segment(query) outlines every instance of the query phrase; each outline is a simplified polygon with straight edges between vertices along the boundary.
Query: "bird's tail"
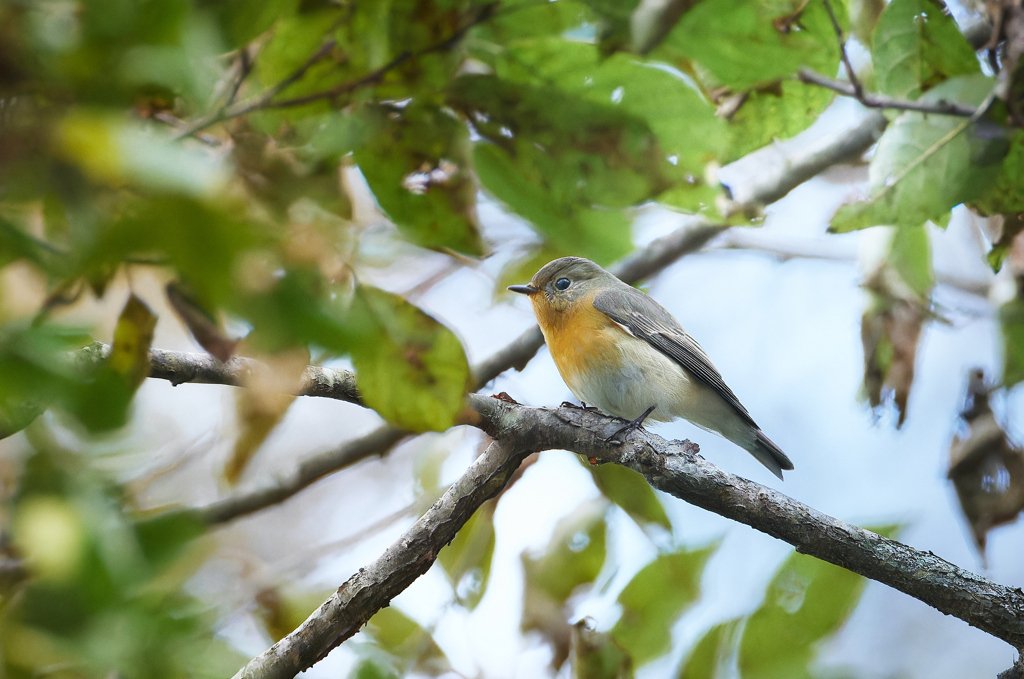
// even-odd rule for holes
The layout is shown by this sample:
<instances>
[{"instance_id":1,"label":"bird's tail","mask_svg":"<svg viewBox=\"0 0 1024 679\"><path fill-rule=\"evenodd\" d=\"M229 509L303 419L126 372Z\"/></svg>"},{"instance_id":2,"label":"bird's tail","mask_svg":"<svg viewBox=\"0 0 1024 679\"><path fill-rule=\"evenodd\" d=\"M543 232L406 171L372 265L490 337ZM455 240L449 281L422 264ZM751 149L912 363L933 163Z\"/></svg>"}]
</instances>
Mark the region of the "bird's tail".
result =
<instances>
[{"instance_id":1,"label":"bird's tail","mask_svg":"<svg viewBox=\"0 0 1024 679\"><path fill-rule=\"evenodd\" d=\"M781 481L783 478L783 470L794 470L794 465L781 449L765 435L759 428L755 433L755 439L753 445L746 449L760 462L777 476Z\"/></svg>"}]
</instances>

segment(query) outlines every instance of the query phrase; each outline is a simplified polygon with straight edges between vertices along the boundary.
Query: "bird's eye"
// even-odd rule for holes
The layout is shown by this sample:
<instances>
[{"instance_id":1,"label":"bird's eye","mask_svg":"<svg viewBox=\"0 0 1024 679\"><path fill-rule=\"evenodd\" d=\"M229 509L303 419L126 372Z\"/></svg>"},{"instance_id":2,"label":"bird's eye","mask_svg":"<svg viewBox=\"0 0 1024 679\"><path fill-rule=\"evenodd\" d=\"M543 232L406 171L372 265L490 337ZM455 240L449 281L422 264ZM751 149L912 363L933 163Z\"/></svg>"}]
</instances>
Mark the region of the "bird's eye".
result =
<instances>
[{"instance_id":1,"label":"bird's eye","mask_svg":"<svg viewBox=\"0 0 1024 679\"><path fill-rule=\"evenodd\" d=\"M555 288L560 291L564 291L570 286L571 282L568 278L559 278L555 283Z\"/></svg>"}]
</instances>

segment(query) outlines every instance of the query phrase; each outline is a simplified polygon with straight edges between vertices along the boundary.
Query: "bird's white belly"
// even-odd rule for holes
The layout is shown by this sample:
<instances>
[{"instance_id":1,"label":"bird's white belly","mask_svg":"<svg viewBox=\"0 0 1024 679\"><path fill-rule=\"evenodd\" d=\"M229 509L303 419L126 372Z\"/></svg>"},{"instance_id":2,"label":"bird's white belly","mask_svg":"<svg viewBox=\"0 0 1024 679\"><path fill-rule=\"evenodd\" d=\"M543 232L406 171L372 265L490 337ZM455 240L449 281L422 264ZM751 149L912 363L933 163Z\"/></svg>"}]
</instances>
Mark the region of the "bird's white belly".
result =
<instances>
[{"instance_id":1,"label":"bird's white belly","mask_svg":"<svg viewBox=\"0 0 1024 679\"><path fill-rule=\"evenodd\" d=\"M622 360L616 365L589 362L588 369L578 372L575 379L566 381L572 392L581 402L598 407L603 412L630 420L635 419L651 406L656 406L648 420L667 421L677 418L683 418L704 429L722 435L742 446L753 441L752 430L726 401L711 388L698 380L681 366L643 340L624 333L617 343Z\"/></svg>"},{"instance_id":2,"label":"bird's white belly","mask_svg":"<svg viewBox=\"0 0 1024 679\"><path fill-rule=\"evenodd\" d=\"M603 412L630 420L637 418L651 406L657 406L648 419L663 421L686 415L678 412L678 406L693 400L696 395L692 379L683 368L644 341L623 333L616 343L619 349L621 360L616 363L599 364L591 361L586 369L577 373L575 380L567 381L571 391L584 403L596 406Z\"/></svg>"}]
</instances>

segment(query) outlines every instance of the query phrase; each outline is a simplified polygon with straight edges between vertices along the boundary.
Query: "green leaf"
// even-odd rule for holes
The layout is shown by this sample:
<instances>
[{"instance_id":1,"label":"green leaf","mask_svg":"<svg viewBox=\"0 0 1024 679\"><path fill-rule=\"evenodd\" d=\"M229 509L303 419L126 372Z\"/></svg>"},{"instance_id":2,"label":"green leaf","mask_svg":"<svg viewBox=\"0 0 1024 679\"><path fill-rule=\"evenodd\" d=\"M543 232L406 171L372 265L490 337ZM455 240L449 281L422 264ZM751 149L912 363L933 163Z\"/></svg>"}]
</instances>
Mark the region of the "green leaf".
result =
<instances>
[{"instance_id":1,"label":"green leaf","mask_svg":"<svg viewBox=\"0 0 1024 679\"><path fill-rule=\"evenodd\" d=\"M598 632L593 629L589 618L583 618L572 626L571 642L572 646L572 679L632 679L634 675L630 657L615 641L610 634Z\"/></svg>"},{"instance_id":2,"label":"green leaf","mask_svg":"<svg viewBox=\"0 0 1024 679\"><path fill-rule=\"evenodd\" d=\"M688 11L702 0L641 0L637 7L633 12L630 18L631 28L631 49L640 54L645 54L656 47L672 29L684 13Z\"/></svg>"},{"instance_id":3,"label":"green leaf","mask_svg":"<svg viewBox=\"0 0 1024 679\"><path fill-rule=\"evenodd\" d=\"M807 663L813 658L814 643L837 631L856 606L864 586L864 578L847 570L806 555L793 553L783 564L768 587L764 603L748 618L740 641L738 663L743 679L811 678Z\"/></svg>"},{"instance_id":4,"label":"green leaf","mask_svg":"<svg viewBox=\"0 0 1024 679\"><path fill-rule=\"evenodd\" d=\"M380 609L367 623L364 632L373 639L382 650L398 659L407 670L402 674L407 675L412 671L420 671L435 677L451 669L446 657L429 632L405 614L394 607Z\"/></svg>"},{"instance_id":5,"label":"green leaf","mask_svg":"<svg viewBox=\"0 0 1024 679\"><path fill-rule=\"evenodd\" d=\"M168 563L181 554L186 545L205 533L207 527L197 514L187 511L179 512L164 512L147 519L143 519L135 523L134 527L137 541L146 558L150 563L160 566Z\"/></svg>"},{"instance_id":6,"label":"green leaf","mask_svg":"<svg viewBox=\"0 0 1024 679\"><path fill-rule=\"evenodd\" d=\"M491 501L484 504L459 531L455 538L438 555L438 561L443 567L454 590L459 603L471 610L477 605L484 594L488 583L495 542L493 514L497 502Z\"/></svg>"},{"instance_id":7,"label":"green leaf","mask_svg":"<svg viewBox=\"0 0 1024 679\"><path fill-rule=\"evenodd\" d=\"M613 105L615 109L642 120L656 136L665 157L652 159L656 169L678 180L686 175L701 177L705 165L725 149L725 123L716 116L712 107L681 74L673 74L655 65L642 63L624 53L603 58L593 45L563 40L547 39L520 42L505 50L495 64L496 73L505 81L532 86L556 85L561 91L600 106Z\"/></svg>"},{"instance_id":8,"label":"green leaf","mask_svg":"<svg viewBox=\"0 0 1024 679\"><path fill-rule=\"evenodd\" d=\"M873 44L871 38L881 14L887 6L886 0L849 0L849 17L851 33L856 37L861 44L869 47Z\"/></svg>"},{"instance_id":9,"label":"green leaf","mask_svg":"<svg viewBox=\"0 0 1024 679\"><path fill-rule=\"evenodd\" d=\"M904 281L908 285L923 298L927 297L935 282L931 259L931 250L927 230L923 225L901 227L895 230L886 261L887 265L892 266Z\"/></svg>"},{"instance_id":10,"label":"green leaf","mask_svg":"<svg viewBox=\"0 0 1024 679\"><path fill-rule=\"evenodd\" d=\"M355 159L382 208L413 243L430 248L448 248L471 255L481 254L483 250L476 217L476 186L470 170L468 133L464 124L444 110L414 102L401 111L395 111L380 124L380 132L355 152Z\"/></svg>"},{"instance_id":11,"label":"green leaf","mask_svg":"<svg viewBox=\"0 0 1024 679\"><path fill-rule=\"evenodd\" d=\"M264 87L268 88L289 79L324 47L326 41L330 38L332 30L343 17L340 9L332 8L314 12L297 14L285 17L276 22L271 39L261 50L259 56L255 61L255 72ZM288 99L326 90L344 81L347 72L344 66L346 59L339 48L325 50L323 58L309 66L302 77L281 90L276 96L280 99ZM313 109L327 109L327 102L323 100Z\"/></svg>"},{"instance_id":12,"label":"green leaf","mask_svg":"<svg viewBox=\"0 0 1024 679\"><path fill-rule=\"evenodd\" d=\"M733 619L722 623L712 626L697 643L681 667L678 679L717 679L720 670L729 653L730 642L739 627L740 619Z\"/></svg>"},{"instance_id":13,"label":"green leaf","mask_svg":"<svg viewBox=\"0 0 1024 679\"><path fill-rule=\"evenodd\" d=\"M452 426L462 407L470 376L468 364L461 343L451 331L423 312L399 297L372 287L360 286L356 291L353 301L352 315L371 328L352 350L352 359L358 375L360 392L366 404L390 422L410 431L442 431Z\"/></svg>"},{"instance_id":14,"label":"green leaf","mask_svg":"<svg viewBox=\"0 0 1024 679\"><path fill-rule=\"evenodd\" d=\"M879 142L869 170L869 201L842 207L831 222L831 231L840 233L877 225L912 226L942 217L954 206L982 195L999 171L1009 147L1000 128L984 120L973 124L966 118L905 112L889 125ZM979 75L952 79L932 89L920 99L930 101L947 100L976 105L980 104L990 92L994 80Z\"/></svg>"},{"instance_id":15,"label":"green leaf","mask_svg":"<svg viewBox=\"0 0 1024 679\"><path fill-rule=\"evenodd\" d=\"M559 522L544 552L538 556L523 555L527 595L532 591L541 592L562 606L577 587L594 581L603 567L606 556L606 529L604 506L587 504Z\"/></svg>"},{"instance_id":16,"label":"green leaf","mask_svg":"<svg viewBox=\"0 0 1024 679\"><path fill-rule=\"evenodd\" d=\"M474 163L481 182L492 194L526 219L548 239L552 248L562 252L572 252L606 265L626 254L631 248L630 218L620 210L585 207L576 202L562 202L544 187L543 180L550 175L557 181L567 176L559 177L555 168L537 170L532 167L531 153L510 155L491 144L479 144L475 147Z\"/></svg>"},{"instance_id":17,"label":"green leaf","mask_svg":"<svg viewBox=\"0 0 1024 679\"><path fill-rule=\"evenodd\" d=\"M45 270L58 270L63 263L60 253L46 242L37 240L13 223L0 216L0 267L19 259L24 259L40 266Z\"/></svg>"},{"instance_id":18,"label":"green leaf","mask_svg":"<svg viewBox=\"0 0 1024 679\"><path fill-rule=\"evenodd\" d=\"M299 0L224 0L210 7L224 27L224 34L229 39L231 47L241 47L271 27L275 21L288 17L296 12L300 4Z\"/></svg>"},{"instance_id":19,"label":"green leaf","mask_svg":"<svg viewBox=\"0 0 1024 679\"><path fill-rule=\"evenodd\" d=\"M649 524L657 525L669 531L673 528L663 507L654 490L642 475L623 466L614 464L594 465L586 464L598 488L606 497L626 511L632 519L642 526Z\"/></svg>"},{"instance_id":20,"label":"green leaf","mask_svg":"<svg viewBox=\"0 0 1024 679\"><path fill-rule=\"evenodd\" d=\"M89 344L90 338L79 332L43 324L34 325L18 322L0 326L0 438L6 437L24 428L53 403L73 405L83 386L80 376L71 364L67 351Z\"/></svg>"},{"instance_id":21,"label":"green leaf","mask_svg":"<svg viewBox=\"0 0 1024 679\"><path fill-rule=\"evenodd\" d=\"M507 46L524 39L545 36L559 36L578 27L592 17L585 3L572 0L561 0L549 3L536 3L531 0L504 0L502 4L502 9L488 21L474 28L472 32L473 44L467 44L467 48L472 51L475 46L485 43Z\"/></svg>"},{"instance_id":22,"label":"green leaf","mask_svg":"<svg viewBox=\"0 0 1024 679\"><path fill-rule=\"evenodd\" d=\"M591 9L598 18L597 25L597 36L602 54L609 55L621 49L627 48L631 41L631 16L639 4L639 0L583 0Z\"/></svg>"},{"instance_id":23,"label":"green leaf","mask_svg":"<svg viewBox=\"0 0 1024 679\"><path fill-rule=\"evenodd\" d=\"M823 73L833 74L838 67L839 52L834 30L822 0L811 0L802 6L797 2L760 2L748 0L704 0L686 14L653 56L667 58L684 68L686 60L698 62L708 82L726 86L736 91L743 91L795 73L801 67L806 66ZM842 18L842 7L835 9Z\"/></svg>"},{"instance_id":24,"label":"green leaf","mask_svg":"<svg viewBox=\"0 0 1024 679\"><path fill-rule=\"evenodd\" d=\"M1009 150L996 177L978 198L969 205L983 215L1007 214L1024 212L1024 131L1018 130L1013 135Z\"/></svg>"},{"instance_id":25,"label":"green leaf","mask_svg":"<svg viewBox=\"0 0 1024 679\"><path fill-rule=\"evenodd\" d=\"M973 47L969 44L943 5L933 0L892 0L880 16L872 38L872 61L879 89L883 94L900 99L917 99L919 95L951 77L980 73L980 66Z\"/></svg>"},{"instance_id":26,"label":"green leaf","mask_svg":"<svg viewBox=\"0 0 1024 679\"><path fill-rule=\"evenodd\" d=\"M540 554L522 554L524 574L523 609L521 627L524 632L537 631L545 637L553 649L552 668L560 667L569 654L573 634L568 621L567 601L577 589L594 582L604 566L606 555L607 524L606 519L607 502L602 500L583 504L572 514L560 520L544 552Z\"/></svg>"},{"instance_id":27,"label":"green leaf","mask_svg":"<svg viewBox=\"0 0 1024 679\"><path fill-rule=\"evenodd\" d=\"M637 573L620 594L617 600L622 607L622 616L611 631L612 636L630 654L635 666L639 666L665 653L671 646L671 627L686 608L696 601L704 565L717 548L717 544L698 550L680 549L674 552L661 554Z\"/></svg>"},{"instance_id":28,"label":"green leaf","mask_svg":"<svg viewBox=\"0 0 1024 679\"><path fill-rule=\"evenodd\" d=\"M381 664L371 659L364 659L355 667L349 675L349 679L399 679L399 674L389 667L382 667Z\"/></svg>"},{"instance_id":29,"label":"green leaf","mask_svg":"<svg viewBox=\"0 0 1024 679\"><path fill-rule=\"evenodd\" d=\"M834 99L834 93L827 89L793 80L785 80L770 87L751 91L736 113L729 120L730 145L728 154L722 161L728 162L768 145L774 141L792 138L810 126Z\"/></svg>"},{"instance_id":30,"label":"green leaf","mask_svg":"<svg viewBox=\"0 0 1024 679\"><path fill-rule=\"evenodd\" d=\"M1024 229L1024 213L1017 212L1011 214L1003 215L1003 222L1000 237L993 245L986 258L993 271L998 273L1016 238Z\"/></svg>"},{"instance_id":31,"label":"green leaf","mask_svg":"<svg viewBox=\"0 0 1024 679\"><path fill-rule=\"evenodd\" d=\"M999 313L1003 342L1003 383L1008 389L1024 380L1024 298L1019 294L1000 308Z\"/></svg>"}]
</instances>

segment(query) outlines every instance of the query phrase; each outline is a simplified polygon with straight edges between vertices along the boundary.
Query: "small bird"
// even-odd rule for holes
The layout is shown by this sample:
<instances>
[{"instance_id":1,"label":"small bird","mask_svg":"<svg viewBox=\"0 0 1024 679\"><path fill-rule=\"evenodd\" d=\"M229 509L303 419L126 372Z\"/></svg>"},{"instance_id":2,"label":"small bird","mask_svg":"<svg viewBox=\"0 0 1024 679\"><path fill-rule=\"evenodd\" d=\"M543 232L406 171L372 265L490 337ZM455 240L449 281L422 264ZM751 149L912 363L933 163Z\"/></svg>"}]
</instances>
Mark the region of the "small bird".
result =
<instances>
[{"instance_id":1,"label":"small bird","mask_svg":"<svg viewBox=\"0 0 1024 679\"><path fill-rule=\"evenodd\" d=\"M626 284L590 260L577 257L564 257L545 264L534 276L530 284L509 286L508 290L530 296L535 315L560 373L574 395L583 403L632 422L626 427L637 428L646 417L659 422L681 417L706 430L719 434L749 452L782 480L782 471L794 469L791 460L764 434L722 378L703 349L665 308L646 294Z\"/></svg>"}]
</instances>

